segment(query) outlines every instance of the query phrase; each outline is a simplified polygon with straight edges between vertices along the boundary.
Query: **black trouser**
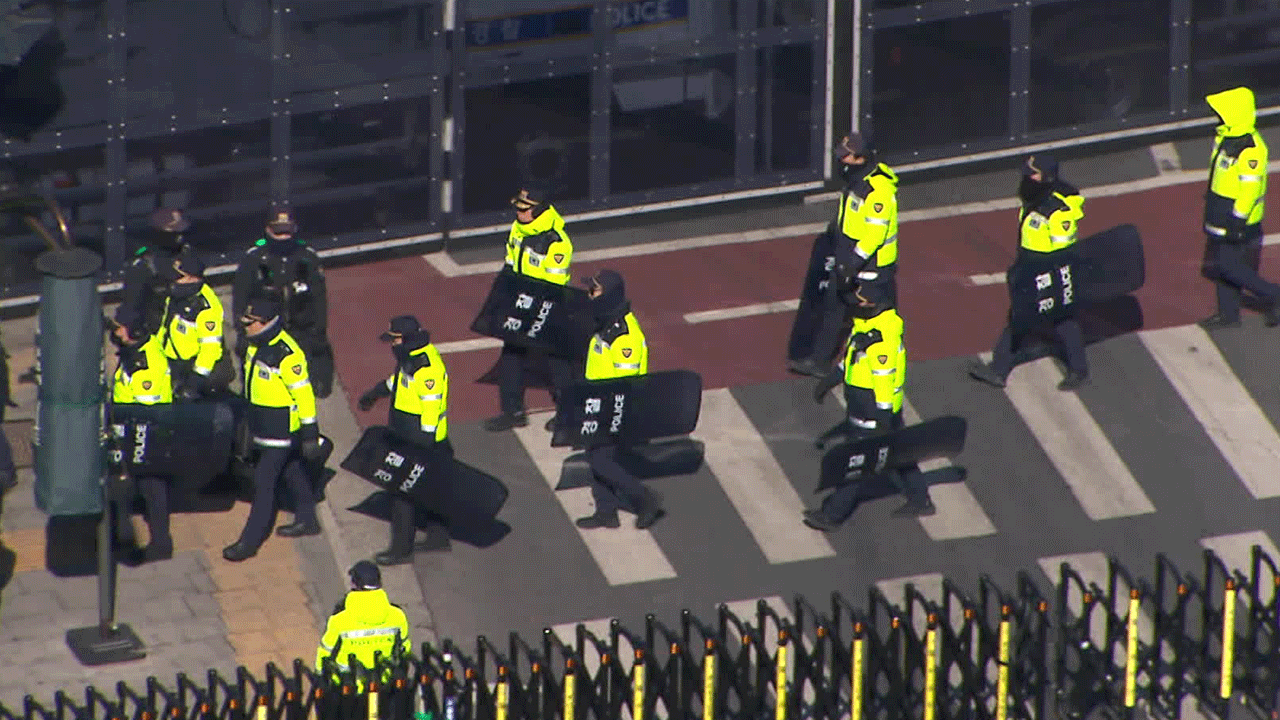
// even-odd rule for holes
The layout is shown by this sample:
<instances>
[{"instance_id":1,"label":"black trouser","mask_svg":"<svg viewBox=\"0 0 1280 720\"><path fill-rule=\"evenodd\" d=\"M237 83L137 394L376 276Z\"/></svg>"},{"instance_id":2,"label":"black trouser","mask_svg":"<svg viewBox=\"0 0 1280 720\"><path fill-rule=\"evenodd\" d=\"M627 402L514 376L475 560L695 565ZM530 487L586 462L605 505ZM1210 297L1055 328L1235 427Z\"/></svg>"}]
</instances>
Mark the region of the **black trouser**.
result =
<instances>
[{"instance_id":1,"label":"black trouser","mask_svg":"<svg viewBox=\"0 0 1280 720\"><path fill-rule=\"evenodd\" d=\"M296 520L304 522L316 522L315 506L316 502L310 474L303 461L295 444L288 447L259 447L259 458L254 470L254 496L248 518L239 541L255 549L265 542L272 529L272 522L276 507L276 498L278 483L282 476L294 499Z\"/></svg>"},{"instance_id":2,"label":"black trouser","mask_svg":"<svg viewBox=\"0 0 1280 720\"><path fill-rule=\"evenodd\" d=\"M136 479L138 489L144 500L146 521L150 532L150 546L173 549L173 542L170 529L170 513L168 499L168 480L159 477L145 476Z\"/></svg>"},{"instance_id":3,"label":"black trouser","mask_svg":"<svg viewBox=\"0 0 1280 720\"><path fill-rule=\"evenodd\" d=\"M654 503L653 493L619 463L619 459L629 450L618 446L607 445L589 449L585 454L592 473L592 493L598 515L615 515L619 509L638 514Z\"/></svg>"},{"instance_id":4,"label":"black trouser","mask_svg":"<svg viewBox=\"0 0 1280 720\"><path fill-rule=\"evenodd\" d=\"M412 550L416 531L416 507L407 495L397 492L390 492L391 509L390 518L390 541L389 552L396 555L406 554ZM443 455L442 461L453 459L453 449L450 440L446 439L436 444L435 450Z\"/></svg>"},{"instance_id":5,"label":"black trouser","mask_svg":"<svg viewBox=\"0 0 1280 720\"><path fill-rule=\"evenodd\" d=\"M1081 326L1076 318L1072 317L1053 323L1052 330L1064 352L1064 360L1069 371L1088 376L1088 366ZM1015 333L1010 325L1006 325L994 348L991 369L1001 377L1007 377L1013 368L1018 345L1035 332Z\"/></svg>"},{"instance_id":6,"label":"black trouser","mask_svg":"<svg viewBox=\"0 0 1280 720\"><path fill-rule=\"evenodd\" d=\"M516 413L525 411L524 399L526 363L533 361L545 362L550 375L552 385L551 392L553 400L558 400L561 391L571 384L571 368L568 360L544 352L504 343L499 360L498 374L500 406L503 413Z\"/></svg>"},{"instance_id":7,"label":"black trouser","mask_svg":"<svg viewBox=\"0 0 1280 720\"><path fill-rule=\"evenodd\" d=\"M1217 313L1226 321L1235 321L1239 319L1243 289L1248 291L1270 307L1280 300L1280 286L1261 278L1258 271L1262 244L1262 237L1235 243L1208 234L1202 273L1216 284Z\"/></svg>"},{"instance_id":8,"label":"black trouser","mask_svg":"<svg viewBox=\"0 0 1280 720\"><path fill-rule=\"evenodd\" d=\"M6 489L6 487L16 482L16 470L13 459L12 450L6 435L0 430L0 492ZM0 399L0 426L4 423L9 399L7 395ZM2 369L7 373L7 362ZM0 354L4 349L0 348Z\"/></svg>"}]
</instances>

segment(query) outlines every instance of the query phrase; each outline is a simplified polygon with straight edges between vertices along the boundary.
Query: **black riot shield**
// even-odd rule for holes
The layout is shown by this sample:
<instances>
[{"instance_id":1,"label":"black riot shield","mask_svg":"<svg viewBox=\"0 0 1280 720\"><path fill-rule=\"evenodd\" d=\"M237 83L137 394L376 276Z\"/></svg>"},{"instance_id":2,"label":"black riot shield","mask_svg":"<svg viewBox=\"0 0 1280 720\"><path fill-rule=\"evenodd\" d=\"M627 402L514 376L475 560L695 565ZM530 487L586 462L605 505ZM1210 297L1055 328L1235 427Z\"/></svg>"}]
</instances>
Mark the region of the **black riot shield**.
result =
<instances>
[{"instance_id":1,"label":"black riot shield","mask_svg":"<svg viewBox=\"0 0 1280 720\"><path fill-rule=\"evenodd\" d=\"M407 441L383 425L368 428L340 466L385 490L407 496L414 504L442 518L449 527L464 527L491 520L501 511L509 492L501 482L485 474L471 471L446 453Z\"/></svg>"},{"instance_id":2,"label":"black riot shield","mask_svg":"<svg viewBox=\"0 0 1280 720\"><path fill-rule=\"evenodd\" d=\"M677 370L601 381L577 381L558 398L557 423L552 439L552 447L570 446L579 449L609 444L628 444L650 439L686 435L696 428L701 407L702 385L700 376L692 371Z\"/></svg>"},{"instance_id":3,"label":"black riot shield","mask_svg":"<svg viewBox=\"0 0 1280 720\"><path fill-rule=\"evenodd\" d=\"M826 295L835 263L833 238L830 228L814 238L808 267L799 296L800 301L790 334L788 349L788 360L799 361L809 358L813 351L816 337L822 326L827 309Z\"/></svg>"},{"instance_id":4,"label":"black riot shield","mask_svg":"<svg viewBox=\"0 0 1280 720\"><path fill-rule=\"evenodd\" d=\"M963 450L967 431L967 423L962 417L944 416L893 432L841 444L827 452L823 459L820 481L815 493L879 475L887 470L910 468L925 460L956 455Z\"/></svg>"},{"instance_id":5,"label":"black riot shield","mask_svg":"<svg viewBox=\"0 0 1280 720\"><path fill-rule=\"evenodd\" d=\"M1132 225L1121 225L1096 234L1077 242L1073 249L1077 257L1077 281L1079 286L1080 302L1090 304L1107 302L1139 290L1145 283L1145 259L1141 237L1136 227Z\"/></svg>"},{"instance_id":6,"label":"black riot shield","mask_svg":"<svg viewBox=\"0 0 1280 720\"><path fill-rule=\"evenodd\" d=\"M702 442L686 437L680 437L667 440L641 443L627 448L617 456L617 461L632 475L641 480L696 474L704 463L705 447ZM558 483L554 489L558 491L590 486L593 475L585 453L577 453L565 459Z\"/></svg>"},{"instance_id":7,"label":"black riot shield","mask_svg":"<svg viewBox=\"0 0 1280 720\"><path fill-rule=\"evenodd\" d=\"M516 345L544 350L564 357L575 358L582 356L586 351L593 329L585 313L588 297L583 289L571 286L562 286L506 271L496 275L488 296L471 326L472 331Z\"/></svg>"},{"instance_id":8,"label":"black riot shield","mask_svg":"<svg viewBox=\"0 0 1280 720\"><path fill-rule=\"evenodd\" d=\"M216 402L197 402L157 406L117 413L111 426L109 460L114 469L126 471L135 477L150 476L171 478L176 488L181 491L197 491L214 478L224 473L230 466L236 431L235 413L231 404Z\"/></svg>"},{"instance_id":9,"label":"black riot shield","mask_svg":"<svg viewBox=\"0 0 1280 720\"><path fill-rule=\"evenodd\" d=\"M1044 254L1023 253L1007 273L1006 278L1010 301L1010 323L1016 333L1041 324L1061 321L1074 315L1080 303L1077 278L1078 259L1072 248Z\"/></svg>"}]
</instances>

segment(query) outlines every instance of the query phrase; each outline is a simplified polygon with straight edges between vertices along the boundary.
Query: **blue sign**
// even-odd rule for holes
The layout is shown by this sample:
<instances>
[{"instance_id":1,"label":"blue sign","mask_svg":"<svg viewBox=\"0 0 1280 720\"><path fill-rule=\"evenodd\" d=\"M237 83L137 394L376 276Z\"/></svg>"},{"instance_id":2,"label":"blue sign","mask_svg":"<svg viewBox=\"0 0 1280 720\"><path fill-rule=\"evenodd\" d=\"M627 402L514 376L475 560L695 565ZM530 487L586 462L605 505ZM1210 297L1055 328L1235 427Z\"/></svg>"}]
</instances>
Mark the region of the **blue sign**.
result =
<instances>
[{"instance_id":1,"label":"blue sign","mask_svg":"<svg viewBox=\"0 0 1280 720\"><path fill-rule=\"evenodd\" d=\"M545 12L500 18L467 21L466 26L467 46L471 48L498 47L544 40L588 36L592 33L593 7L585 6ZM609 22L615 31L625 31L674 22L687 21L689 13L689 0L636 0L625 2L612 2L608 7Z\"/></svg>"}]
</instances>

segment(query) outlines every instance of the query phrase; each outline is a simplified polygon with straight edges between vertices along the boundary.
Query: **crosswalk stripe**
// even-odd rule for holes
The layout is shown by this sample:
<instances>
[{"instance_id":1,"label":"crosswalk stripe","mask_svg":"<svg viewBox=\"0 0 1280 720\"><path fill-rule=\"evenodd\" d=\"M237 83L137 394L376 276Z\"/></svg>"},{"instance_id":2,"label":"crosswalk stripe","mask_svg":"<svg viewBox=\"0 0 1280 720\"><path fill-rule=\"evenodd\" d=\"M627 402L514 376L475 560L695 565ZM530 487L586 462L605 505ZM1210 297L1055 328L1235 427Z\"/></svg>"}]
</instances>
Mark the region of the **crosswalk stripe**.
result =
<instances>
[{"instance_id":1,"label":"crosswalk stripe","mask_svg":"<svg viewBox=\"0 0 1280 720\"><path fill-rule=\"evenodd\" d=\"M927 534L934 540L947 540L995 534L996 529L967 484L963 482L936 485L930 488L930 496L937 510L936 515L917 518ZM921 418L913 406L905 399L902 407L904 423L908 425L920 424ZM920 470L927 472L950 466L951 462L943 458L921 462Z\"/></svg>"},{"instance_id":2,"label":"crosswalk stripe","mask_svg":"<svg viewBox=\"0 0 1280 720\"><path fill-rule=\"evenodd\" d=\"M1213 552L1221 559L1228 569L1238 571L1246 577L1250 577L1252 570L1252 547L1257 545L1271 558L1280 561L1280 552L1267 533L1260 531L1250 531L1203 538L1199 541L1201 546Z\"/></svg>"},{"instance_id":3,"label":"crosswalk stripe","mask_svg":"<svg viewBox=\"0 0 1280 720\"><path fill-rule=\"evenodd\" d=\"M1140 332L1142 342L1241 481L1256 499L1280 496L1280 474L1275 471L1280 465L1280 435L1231 369L1222 354L1205 331L1195 325Z\"/></svg>"},{"instance_id":4,"label":"crosswalk stripe","mask_svg":"<svg viewBox=\"0 0 1280 720\"><path fill-rule=\"evenodd\" d=\"M1019 365L1007 378L1005 392L1023 420L1077 499L1087 516L1094 521L1152 513L1155 507L1076 393L1058 391L1056 386L1061 377L1051 357ZM983 362L991 363L991 353L982 353Z\"/></svg>"},{"instance_id":5,"label":"crosswalk stripe","mask_svg":"<svg viewBox=\"0 0 1280 720\"><path fill-rule=\"evenodd\" d=\"M587 530L576 528L604 576L610 585L622 585L676 577L676 572L649 530L638 530L624 521L619 528ZM515 430L516 435L571 520L594 513L590 488L582 488L555 492L564 461L573 451L568 448L551 448L550 435L544 428L545 421L552 413L529 414L527 426Z\"/></svg>"},{"instance_id":6,"label":"crosswalk stripe","mask_svg":"<svg viewBox=\"0 0 1280 720\"><path fill-rule=\"evenodd\" d=\"M705 461L770 563L776 564L836 556L835 550L821 532L805 526L801 521L803 506L800 498L780 467L777 460L749 418L728 389L704 391L698 430L691 436L705 444Z\"/></svg>"}]
</instances>

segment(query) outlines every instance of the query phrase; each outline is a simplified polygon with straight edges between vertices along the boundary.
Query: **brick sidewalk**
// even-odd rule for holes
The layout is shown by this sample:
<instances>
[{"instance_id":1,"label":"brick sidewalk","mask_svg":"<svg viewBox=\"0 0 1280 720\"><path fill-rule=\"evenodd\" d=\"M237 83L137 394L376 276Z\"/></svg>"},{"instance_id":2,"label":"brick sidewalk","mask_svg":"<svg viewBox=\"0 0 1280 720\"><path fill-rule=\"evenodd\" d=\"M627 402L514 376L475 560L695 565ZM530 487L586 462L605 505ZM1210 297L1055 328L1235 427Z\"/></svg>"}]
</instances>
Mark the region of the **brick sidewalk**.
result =
<instances>
[{"instance_id":1,"label":"brick sidewalk","mask_svg":"<svg viewBox=\"0 0 1280 720\"><path fill-rule=\"evenodd\" d=\"M346 567L384 548L388 534L383 522L347 511L373 491L369 484L340 470L327 486L326 499L319 509L324 535L298 539L270 538L255 557L243 563L226 563L220 552L240 534L249 506L239 501L227 512L174 514L175 558L135 568L119 567L116 619L130 624L146 643L148 657L135 663L93 668L81 667L65 644L65 630L97 624L97 577L57 577L46 568L46 516L35 508L29 437L37 386L18 380L34 363L35 317L4 321L2 332L10 357L14 402L5 424L19 467L19 486L5 495L0 520L0 544L17 555L12 579L0 578L0 704L19 711L26 693L48 706L59 688L82 702L84 685L93 684L111 695L120 679L141 690L150 675L170 687L179 671L201 683L210 667L229 675L241 664L260 677L268 661L287 669L297 657L311 664L325 619L347 590ZM393 601L406 607L415 643L435 640L433 623L411 565L384 569L384 584ZM321 430L336 443L330 466L335 468L358 438L359 429L339 382L332 396L319 404ZM135 518L140 543L147 537L145 523Z\"/></svg>"}]
</instances>

